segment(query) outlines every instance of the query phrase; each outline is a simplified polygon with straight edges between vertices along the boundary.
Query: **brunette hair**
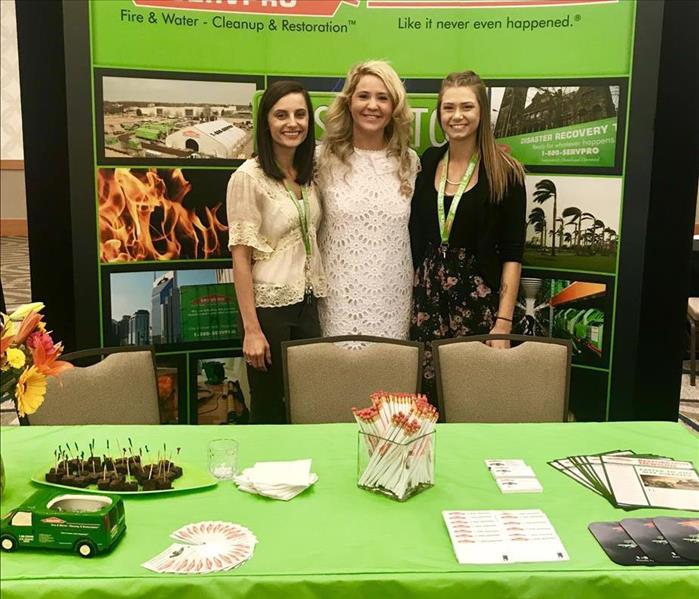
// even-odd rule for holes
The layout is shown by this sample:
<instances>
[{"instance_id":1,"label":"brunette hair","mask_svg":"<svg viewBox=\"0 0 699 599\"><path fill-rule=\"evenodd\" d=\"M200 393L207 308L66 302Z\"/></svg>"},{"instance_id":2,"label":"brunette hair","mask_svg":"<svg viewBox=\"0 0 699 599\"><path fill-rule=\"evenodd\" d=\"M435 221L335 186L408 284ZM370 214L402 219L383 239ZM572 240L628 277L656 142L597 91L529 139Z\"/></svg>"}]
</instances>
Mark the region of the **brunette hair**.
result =
<instances>
[{"instance_id":1,"label":"brunette hair","mask_svg":"<svg viewBox=\"0 0 699 599\"><path fill-rule=\"evenodd\" d=\"M305 139L296 149L293 161L293 165L297 173L296 182L300 184L306 184L310 182L313 176L315 143L315 126L313 110L308 92L301 84L295 81L284 80L274 82L265 90L260 101L256 124L257 159L264 173L271 178L280 181L284 180L284 175L277 163L274 156L274 148L268 120L269 114L275 104L282 98L290 94L300 94L304 97L308 114L308 131Z\"/></svg>"},{"instance_id":2,"label":"brunette hair","mask_svg":"<svg viewBox=\"0 0 699 599\"><path fill-rule=\"evenodd\" d=\"M496 203L501 201L510 183L523 183L525 174L522 164L496 144L490 118L490 104L485 84L475 72L471 71L450 73L442 82L437 105L438 118L441 128L441 108L443 96L447 89L455 87L468 87L475 93L480 109L480 121L477 132L477 145L487 176L491 193L491 200Z\"/></svg>"},{"instance_id":3,"label":"brunette hair","mask_svg":"<svg viewBox=\"0 0 699 599\"><path fill-rule=\"evenodd\" d=\"M320 159L321 166L325 166L334 158L344 165L348 165L348 159L353 150L353 123L350 111L351 99L361 78L366 75L377 76L385 85L393 105L393 112L391 118L384 131L388 155L397 158L399 166L398 171L401 192L405 197L412 195L411 175L416 168L410 153L410 129L412 114L407 101L405 87L395 71L387 61L371 60L353 66L348 73L342 90L336 97L326 112L325 131Z\"/></svg>"}]
</instances>

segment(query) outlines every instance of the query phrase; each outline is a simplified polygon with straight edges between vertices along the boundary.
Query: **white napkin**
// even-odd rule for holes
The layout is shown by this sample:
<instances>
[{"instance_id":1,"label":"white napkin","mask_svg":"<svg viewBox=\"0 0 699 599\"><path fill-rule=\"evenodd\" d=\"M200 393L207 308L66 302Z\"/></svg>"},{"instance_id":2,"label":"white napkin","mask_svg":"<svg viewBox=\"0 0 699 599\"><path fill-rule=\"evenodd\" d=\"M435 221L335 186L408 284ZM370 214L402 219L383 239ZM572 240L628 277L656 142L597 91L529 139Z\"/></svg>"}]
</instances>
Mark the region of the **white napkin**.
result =
<instances>
[{"instance_id":1,"label":"white napkin","mask_svg":"<svg viewBox=\"0 0 699 599\"><path fill-rule=\"evenodd\" d=\"M234 480L240 490L282 500L287 501L298 495L318 480L317 474L311 472L311 459L274 462L257 462L253 467L245 469Z\"/></svg>"}]
</instances>

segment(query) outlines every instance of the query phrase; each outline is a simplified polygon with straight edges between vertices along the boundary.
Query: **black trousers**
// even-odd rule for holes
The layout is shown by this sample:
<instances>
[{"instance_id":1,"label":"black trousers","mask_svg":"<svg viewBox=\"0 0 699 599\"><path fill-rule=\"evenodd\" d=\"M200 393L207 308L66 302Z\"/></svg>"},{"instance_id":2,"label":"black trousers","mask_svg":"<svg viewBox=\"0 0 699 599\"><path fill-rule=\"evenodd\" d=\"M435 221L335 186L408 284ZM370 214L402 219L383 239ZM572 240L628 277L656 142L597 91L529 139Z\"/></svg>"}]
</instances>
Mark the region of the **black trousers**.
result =
<instances>
[{"instance_id":1,"label":"black trousers","mask_svg":"<svg viewBox=\"0 0 699 599\"><path fill-rule=\"evenodd\" d=\"M250 424L282 424L287 422L284 398L283 373L281 351L282 341L320 337L321 333L316 299L312 296L309 301L305 300L301 302L287 306L271 308L257 308L258 321L270 347L272 364L267 371L260 371L248 365L247 370L251 399Z\"/></svg>"}]
</instances>

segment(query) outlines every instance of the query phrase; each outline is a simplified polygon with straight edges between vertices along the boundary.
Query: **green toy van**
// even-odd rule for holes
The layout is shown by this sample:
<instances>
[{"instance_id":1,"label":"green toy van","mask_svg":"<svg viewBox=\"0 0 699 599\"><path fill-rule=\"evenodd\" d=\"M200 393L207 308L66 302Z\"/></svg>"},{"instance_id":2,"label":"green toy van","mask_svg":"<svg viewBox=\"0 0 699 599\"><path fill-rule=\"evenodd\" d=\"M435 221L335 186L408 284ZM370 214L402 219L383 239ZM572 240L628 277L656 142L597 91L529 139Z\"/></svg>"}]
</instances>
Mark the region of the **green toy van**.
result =
<instances>
[{"instance_id":1,"label":"green toy van","mask_svg":"<svg viewBox=\"0 0 699 599\"><path fill-rule=\"evenodd\" d=\"M86 558L108 551L116 544L126 530L124 505L122 499L116 496L56 493L56 491L46 489L35 492L24 503L0 519L0 546L3 551L10 552L21 546L74 551Z\"/></svg>"}]
</instances>

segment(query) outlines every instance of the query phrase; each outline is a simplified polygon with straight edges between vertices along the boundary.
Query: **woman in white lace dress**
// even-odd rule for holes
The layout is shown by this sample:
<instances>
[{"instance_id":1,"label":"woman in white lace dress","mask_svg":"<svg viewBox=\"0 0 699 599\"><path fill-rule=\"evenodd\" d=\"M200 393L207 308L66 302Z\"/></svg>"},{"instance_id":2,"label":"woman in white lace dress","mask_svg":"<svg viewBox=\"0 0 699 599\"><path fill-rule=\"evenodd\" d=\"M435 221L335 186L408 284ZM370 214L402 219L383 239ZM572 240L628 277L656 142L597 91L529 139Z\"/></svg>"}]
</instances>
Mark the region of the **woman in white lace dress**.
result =
<instances>
[{"instance_id":1,"label":"woman in white lace dress","mask_svg":"<svg viewBox=\"0 0 699 599\"><path fill-rule=\"evenodd\" d=\"M411 198L419 163L416 153L409 146L411 114L403 84L391 66L381 61L369 61L353 67L348 74L343 89L326 112L324 142L319 151L317 180L323 203L324 221L318 238L328 284L328 296L318 303L323 336L358 334L406 339L409 331L413 271L408 227Z\"/></svg>"}]
</instances>

